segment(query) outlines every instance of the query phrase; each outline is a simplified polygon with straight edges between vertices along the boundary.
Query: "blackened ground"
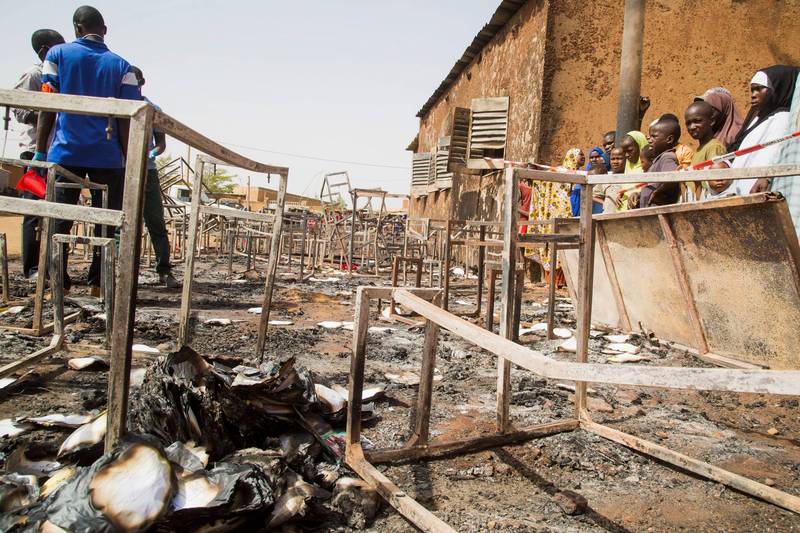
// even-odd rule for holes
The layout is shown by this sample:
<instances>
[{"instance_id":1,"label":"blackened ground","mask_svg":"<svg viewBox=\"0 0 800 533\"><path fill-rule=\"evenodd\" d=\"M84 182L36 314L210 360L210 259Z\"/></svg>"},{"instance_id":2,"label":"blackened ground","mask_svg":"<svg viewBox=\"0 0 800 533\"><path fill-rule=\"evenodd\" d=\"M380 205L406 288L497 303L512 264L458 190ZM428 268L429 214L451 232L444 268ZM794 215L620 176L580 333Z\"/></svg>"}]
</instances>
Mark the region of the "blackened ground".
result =
<instances>
[{"instance_id":1,"label":"blackened ground","mask_svg":"<svg viewBox=\"0 0 800 533\"><path fill-rule=\"evenodd\" d=\"M379 467L401 488L459 531L511 530L522 531L800 531L799 516L657 462L581 430L513 446L424 463ZM792 493L800 494L800 452L798 398L724 393L701 393L590 384L589 407L594 419ZM296 282L283 266L271 319L292 321L292 325L270 328L267 355L292 355L322 384L347 386L353 332L345 329L327 330L316 326L321 321L353 321L353 295L358 284L387 285L389 276L348 278L332 270L316 274L318 281ZM247 311L261 304L264 279L236 274L234 280L225 279L226 262L204 259L197 264L192 345L201 354L254 363L258 358L254 350L259 315ZM446 331L440 335L432 415L432 434L438 439L454 439L493 431L495 415L496 358ZM409 434L410 407L415 400L416 386L392 382L386 374L419 373L423 329L378 320L378 309L372 306L372 324L393 329L368 334L366 384L386 386L388 398L375 403L375 418L365 425L364 435L376 447L402 445ZM65 356L50 357L0 396L0 418L53 413L80 413L104 408L106 371L74 371L67 369ZM572 416L571 384L544 380L516 367L512 372L512 419L517 427ZM174 348L181 292L157 287L152 272L141 275L135 333L137 342L166 351ZM69 431L37 430L0 442L0 458L21 444L28 444L31 459L52 455ZM648 359L631 365L705 366L683 351L641 336L630 339ZM45 346L47 340L0 332L0 365ZM72 343L100 343L103 337L104 322L90 314L67 330ZM528 284L524 297L523 323L528 326L545 318L546 289ZM413 531L411 525L385 504L370 531ZM553 495L567 489L586 497L589 509L572 517L564 513ZM554 358L569 360L573 354L555 352L559 342L525 335L521 342ZM451 300L454 312L467 312L474 304L474 290L456 288ZM573 309L564 292L559 295L559 326L574 329ZM602 352L607 343L599 334L590 341L592 362L607 362ZM136 354L134 380L154 356ZM204 323L210 318L229 318L233 323L217 327ZM74 278L85 276L86 265L74 264ZM24 280L14 278L15 292L24 293ZM81 296L86 287L76 286L72 295ZM468 279L455 285L475 283Z\"/></svg>"}]
</instances>

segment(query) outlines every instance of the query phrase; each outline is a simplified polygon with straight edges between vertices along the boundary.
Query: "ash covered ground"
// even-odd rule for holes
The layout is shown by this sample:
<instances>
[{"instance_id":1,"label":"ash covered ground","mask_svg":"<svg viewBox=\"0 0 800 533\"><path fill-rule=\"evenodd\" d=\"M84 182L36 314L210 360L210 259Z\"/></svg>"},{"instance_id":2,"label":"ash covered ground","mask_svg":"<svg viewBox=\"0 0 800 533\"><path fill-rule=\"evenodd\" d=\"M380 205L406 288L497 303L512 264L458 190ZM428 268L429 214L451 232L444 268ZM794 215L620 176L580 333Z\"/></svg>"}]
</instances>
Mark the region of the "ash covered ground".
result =
<instances>
[{"instance_id":1,"label":"ash covered ground","mask_svg":"<svg viewBox=\"0 0 800 533\"><path fill-rule=\"evenodd\" d=\"M800 516L663 464L584 431L574 431L502 448L433 461L378 467L402 489L459 531L800 531ZM595 420L800 496L800 423L797 398L727 393L703 393L589 384L589 408ZM353 331L318 327L321 321L353 321L355 287L359 285L388 285L388 277L348 277L332 270L316 273L314 281L298 282L285 270L280 274L271 319L292 323L270 328L266 357L294 357L297 365L307 368L316 384L347 387ZM245 364L258 363L254 351L259 316L247 310L260 305L264 281L243 275L227 280L225 262L205 259L198 263L193 301L194 331L191 345L199 354ZM440 332L432 410L432 437L450 440L494 431L496 358L452 334ZM423 328L379 320L379 310L373 305L371 323L389 330L376 330L368 334L366 384L385 387L387 397L375 404L374 416L364 424L364 435L374 447L401 446L410 433L409 424L417 387L402 377L419 373ZM104 369L75 371L66 367L67 354L47 358L0 395L0 419L51 414L96 413L104 409L107 383ZM516 427L562 419L573 415L572 384L545 380L516 367L512 371L512 420ZM180 293L154 286L155 276L148 272L141 275L134 341L167 353L175 348ZM52 458L71 430L46 427L0 440L0 459L5 461L18 446L25 445L29 459ZM685 351L639 334L627 340L645 359L627 365L706 366ZM5 364L46 345L47 339L0 332L0 364ZM90 311L67 329L67 340L73 344L102 342L105 324ZM545 319L546 288L528 284L523 299L523 328ZM413 527L384 502L375 518L361 528L372 531L414 531ZM575 354L556 351L560 341L528 333L520 342L556 359L570 360ZM457 282L450 301L452 312L468 312L475 303L474 287L466 280ZM557 326L574 330L574 311L565 291L559 293ZM591 341L591 362L608 362L606 332L596 332ZM569 515L560 495L568 490L586 499L586 508ZM359 530L348 523L301 523L304 530ZM134 359L134 384L157 355L137 353ZM26 325L25 310L19 316L0 318L4 324ZM207 319L231 319L228 325L210 325ZM14 281L18 297L25 282L19 278ZM79 298L86 288L77 286L72 295ZM73 265L79 280L85 266Z\"/></svg>"}]
</instances>

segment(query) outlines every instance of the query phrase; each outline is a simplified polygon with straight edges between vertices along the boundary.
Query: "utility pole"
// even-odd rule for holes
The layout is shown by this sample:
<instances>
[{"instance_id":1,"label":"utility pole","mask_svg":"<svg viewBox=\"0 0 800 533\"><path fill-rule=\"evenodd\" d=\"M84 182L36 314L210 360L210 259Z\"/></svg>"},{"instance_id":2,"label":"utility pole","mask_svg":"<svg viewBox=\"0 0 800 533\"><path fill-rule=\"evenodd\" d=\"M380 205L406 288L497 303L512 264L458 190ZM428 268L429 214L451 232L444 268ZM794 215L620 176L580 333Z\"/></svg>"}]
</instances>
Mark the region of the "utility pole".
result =
<instances>
[{"instance_id":1,"label":"utility pole","mask_svg":"<svg viewBox=\"0 0 800 533\"><path fill-rule=\"evenodd\" d=\"M620 66L619 93L616 129L616 145L618 147L625 133L639 128L639 106L643 57L643 48L645 5L645 0L625 0L621 61Z\"/></svg>"}]
</instances>

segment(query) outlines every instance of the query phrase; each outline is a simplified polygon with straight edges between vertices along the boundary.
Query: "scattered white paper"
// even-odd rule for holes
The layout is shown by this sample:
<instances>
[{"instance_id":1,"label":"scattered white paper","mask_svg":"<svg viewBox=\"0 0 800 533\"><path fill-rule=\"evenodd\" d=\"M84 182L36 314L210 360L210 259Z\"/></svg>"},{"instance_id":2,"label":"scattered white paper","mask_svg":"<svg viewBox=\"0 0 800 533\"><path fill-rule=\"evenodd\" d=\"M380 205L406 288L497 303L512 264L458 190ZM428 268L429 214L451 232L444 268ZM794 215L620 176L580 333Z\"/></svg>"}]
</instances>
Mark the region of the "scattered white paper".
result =
<instances>
[{"instance_id":1,"label":"scattered white paper","mask_svg":"<svg viewBox=\"0 0 800 533\"><path fill-rule=\"evenodd\" d=\"M13 437L21 434L29 430L30 427L20 423L17 423L11 419L2 419L0 422L0 438L5 437Z\"/></svg>"},{"instance_id":2,"label":"scattered white paper","mask_svg":"<svg viewBox=\"0 0 800 533\"><path fill-rule=\"evenodd\" d=\"M94 365L102 365L107 366L108 364L106 360L99 356L88 356L84 357L73 358L69 359L67 363L69 368L75 370L82 370L86 368L90 367Z\"/></svg>"},{"instance_id":3,"label":"scattered white paper","mask_svg":"<svg viewBox=\"0 0 800 533\"><path fill-rule=\"evenodd\" d=\"M339 321L324 321L317 323L318 324L316 325L325 329L338 329L342 327L343 326L343 322Z\"/></svg>"},{"instance_id":4,"label":"scattered white paper","mask_svg":"<svg viewBox=\"0 0 800 533\"><path fill-rule=\"evenodd\" d=\"M157 354L162 353L158 349L148 346L144 344L134 344L132 347L132 351L142 353Z\"/></svg>"},{"instance_id":5,"label":"scattered white paper","mask_svg":"<svg viewBox=\"0 0 800 533\"><path fill-rule=\"evenodd\" d=\"M262 310L262 307L252 307L247 310L248 313L255 314L261 314Z\"/></svg>"},{"instance_id":6,"label":"scattered white paper","mask_svg":"<svg viewBox=\"0 0 800 533\"><path fill-rule=\"evenodd\" d=\"M230 325L232 324L232 320L228 318L209 318L204 321L204 324L209 325L219 325L223 326L226 325Z\"/></svg>"},{"instance_id":7,"label":"scattered white paper","mask_svg":"<svg viewBox=\"0 0 800 533\"><path fill-rule=\"evenodd\" d=\"M25 308L25 306L12 306L7 309L1 313L0 314L1 315L9 314L14 315L21 313Z\"/></svg>"},{"instance_id":8,"label":"scattered white paper","mask_svg":"<svg viewBox=\"0 0 800 533\"><path fill-rule=\"evenodd\" d=\"M288 320L270 320L267 324L274 326L288 326L293 325L293 322Z\"/></svg>"},{"instance_id":9,"label":"scattered white paper","mask_svg":"<svg viewBox=\"0 0 800 533\"><path fill-rule=\"evenodd\" d=\"M566 328L554 328L553 331L554 336L559 337L557 338L567 339L571 338L573 336L572 331Z\"/></svg>"},{"instance_id":10,"label":"scattered white paper","mask_svg":"<svg viewBox=\"0 0 800 533\"><path fill-rule=\"evenodd\" d=\"M612 343L624 343L630 339L630 335L620 334L616 335L608 335L604 336L604 339Z\"/></svg>"},{"instance_id":11,"label":"scattered white paper","mask_svg":"<svg viewBox=\"0 0 800 533\"><path fill-rule=\"evenodd\" d=\"M577 341L575 337L571 337L563 342L557 347L557 351L566 352L576 352L577 348Z\"/></svg>"},{"instance_id":12,"label":"scattered white paper","mask_svg":"<svg viewBox=\"0 0 800 533\"><path fill-rule=\"evenodd\" d=\"M649 358L643 356L627 353L623 353L619 354L610 356L607 360L608 362L621 363L628 363L649 360Z\"/></svg>"},{"instance_id":13,"label":"scattered white paper","mask_svg":"<svg viewBox=\"0 0 800 533\"><path fill-rule=\"evenodd\" d=\"M640 352L640 347L631 344L625 343L611 343L606 348L610 350L632 354L636 354Z\"/></svg>"}]
</instances>

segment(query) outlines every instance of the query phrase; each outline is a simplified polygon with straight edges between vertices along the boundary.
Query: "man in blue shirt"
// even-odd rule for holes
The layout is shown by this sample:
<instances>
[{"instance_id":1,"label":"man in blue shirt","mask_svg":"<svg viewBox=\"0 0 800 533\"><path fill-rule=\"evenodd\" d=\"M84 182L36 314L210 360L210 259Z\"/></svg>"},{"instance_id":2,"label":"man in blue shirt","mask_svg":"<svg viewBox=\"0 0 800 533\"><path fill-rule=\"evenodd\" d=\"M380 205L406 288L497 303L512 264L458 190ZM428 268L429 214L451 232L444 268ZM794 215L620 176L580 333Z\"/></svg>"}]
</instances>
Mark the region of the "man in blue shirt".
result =
<instances>
[{"instance_id":1,"label":"man in blue shirt","mask_svg":"<svg viewBox=\"0 0 800 533\"><path fill-rule=\"evenodd\" d=\"M35 160L45 160L57 163L78 175L108 186L108 208L121 210L124 185L124 160L128 137L129 119L118 119L112 124L111 135L107 134L108 119L102 117L62 113L55 114L42 112L39 117ZM103 41L107 30L102 16L98 10L89 6L81 6L75 12L72 20L77 40L53 48L48 52L43 64L42 92L141 100L141 95L136 78L129 63L109 50ZM99 295L100 275L100 251L95 247L88 277L94 295ZM77 189L57 189L57 202L76 204L81 192ZM68 234L72 226L72 220L58 220L54 232ZM92 205L99 208L102 204L101 191L91 190ZM71 284L67 271L67 255L65 245L64 278L65 289L69 289ZM108 234L108 228L95 226L94 235ZM47 148L47 140L55 123L55 129L52 144Z\"/></svg>"},{"instance_id":2,"label":"man in blue shirt","mask_svg":"<svg viewBox=\"0 0 800 533\"><path fill-rule=\"evenodd\" d=\"M180 283L171 275L170 248L165 222L160 181L155 158L163 153L166 147L166 137L164 133L154 129L148 145L148 159L143 214L144 222L154 248L156 259L156 271L159 276L159 281L168 288L180 288ZM142 70L133 65L132 70L136 76L140 90L146 82ZM142 98L160 111L160 107L150 101L146 96Z\"/></svg>"}]
</instances>

